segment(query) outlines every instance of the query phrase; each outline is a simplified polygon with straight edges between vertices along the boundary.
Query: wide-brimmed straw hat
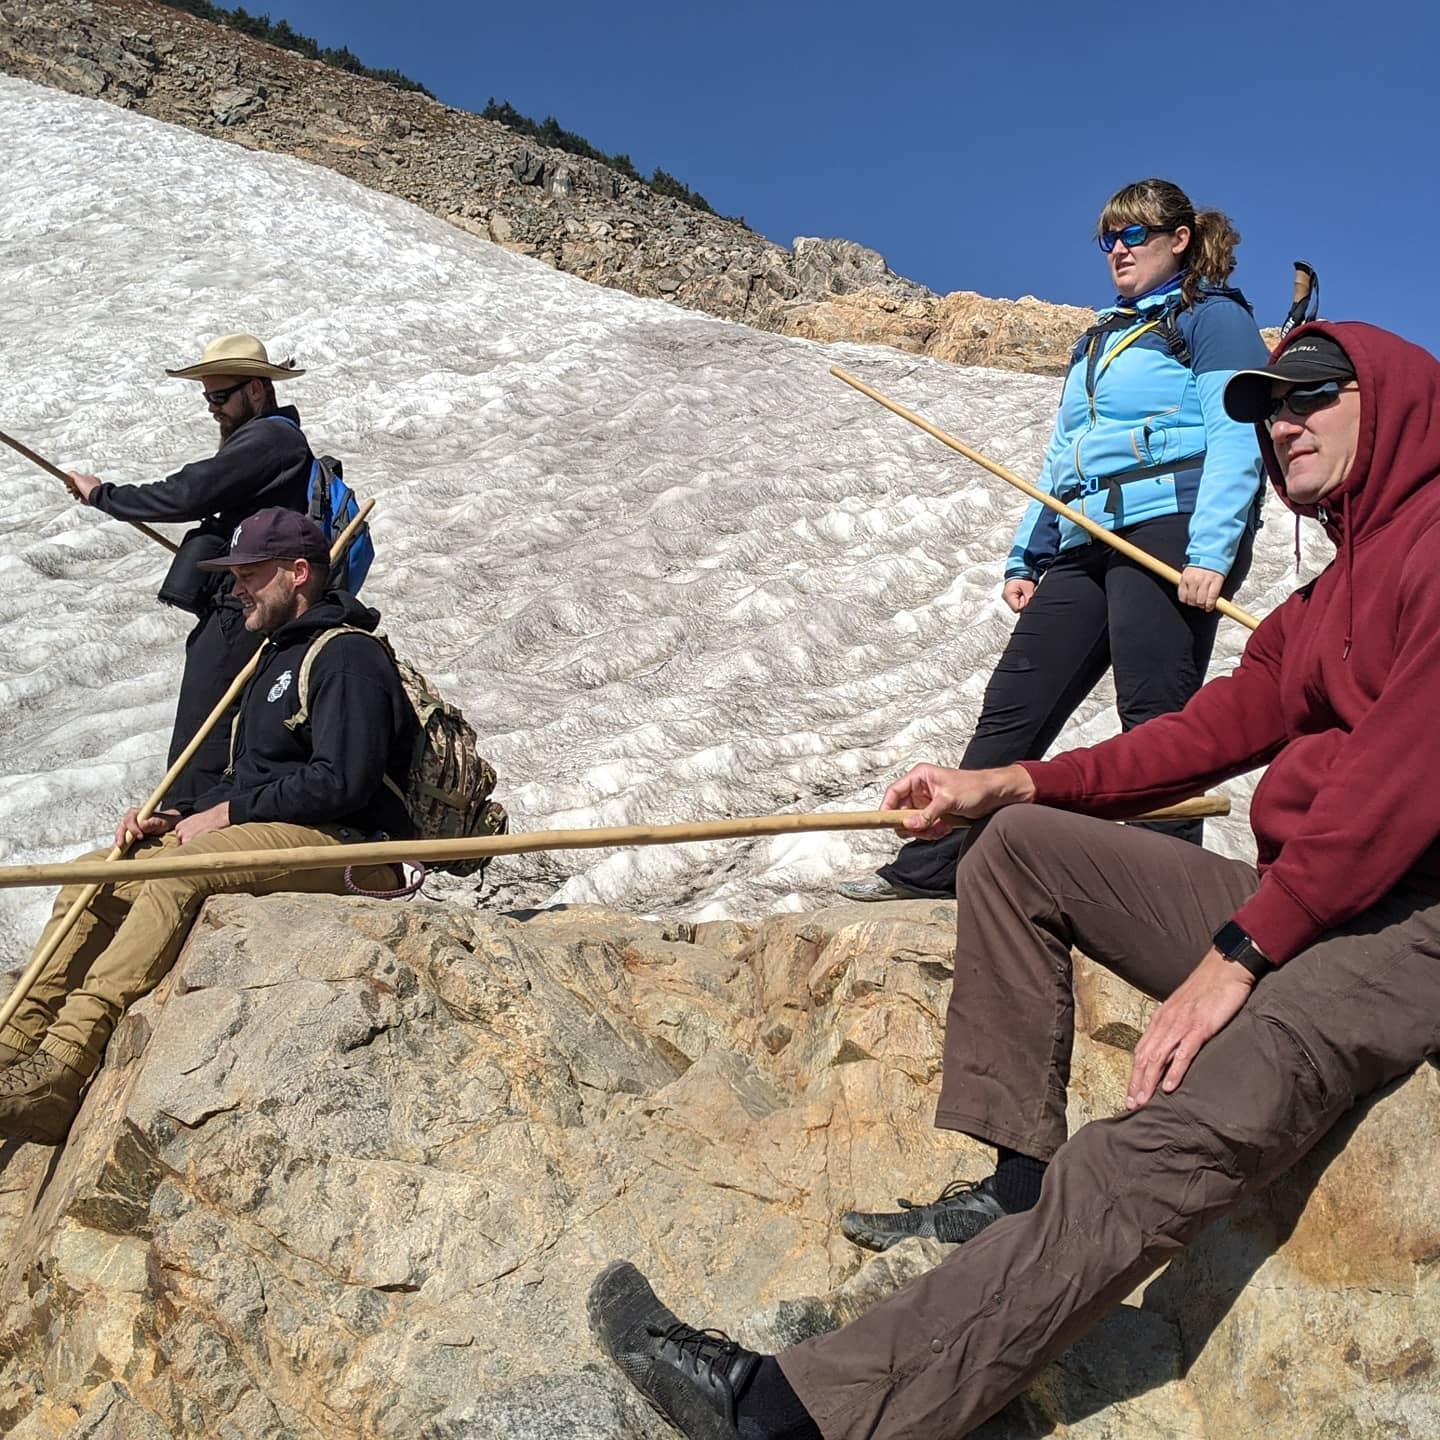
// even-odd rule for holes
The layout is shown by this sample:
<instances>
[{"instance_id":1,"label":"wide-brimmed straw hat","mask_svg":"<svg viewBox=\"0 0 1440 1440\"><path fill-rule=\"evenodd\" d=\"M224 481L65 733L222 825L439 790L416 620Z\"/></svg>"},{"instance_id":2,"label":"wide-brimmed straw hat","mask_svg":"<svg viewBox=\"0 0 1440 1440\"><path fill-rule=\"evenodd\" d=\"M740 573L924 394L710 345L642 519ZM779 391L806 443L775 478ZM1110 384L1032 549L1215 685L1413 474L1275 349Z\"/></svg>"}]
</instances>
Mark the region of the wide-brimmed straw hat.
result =
<instances>
[{"instance_id":1,"label":"wide-brimmed straw hat","mask_svg":"<svg viewBox=\"0 0 1440 1440\"><path fill-rule=\"evenodd\" d=\"M172 378L204 378L211 375L229 375L280 380L298 377L306 373L304 369L296 367L292 358L281 365L271 364L265 345L252 334L238 333L221 336L210 341L205 347L200 362L178 369L167 369L165 373Z\"/></svg>"}]
</instances>

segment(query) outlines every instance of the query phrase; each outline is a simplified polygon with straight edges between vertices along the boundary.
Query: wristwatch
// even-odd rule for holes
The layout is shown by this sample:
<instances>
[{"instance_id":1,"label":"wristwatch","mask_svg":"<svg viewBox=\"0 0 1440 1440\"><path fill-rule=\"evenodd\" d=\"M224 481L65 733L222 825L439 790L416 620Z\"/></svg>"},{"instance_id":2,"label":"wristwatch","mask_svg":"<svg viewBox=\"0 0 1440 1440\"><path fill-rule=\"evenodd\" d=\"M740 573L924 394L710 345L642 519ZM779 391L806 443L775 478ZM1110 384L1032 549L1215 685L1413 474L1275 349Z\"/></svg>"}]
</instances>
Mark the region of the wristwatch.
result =
<instances>
[{"instance_id":1,"label":"wristwatch","mask_svg":"<svg viewBox=\"0 0 1440 1440\"><path fill-rule=\"evenodd\" d=\"M1258 981L1276 968L1268 959L1239 924L1232 920L1222 926L1215 934L1212 942L1215 949L1226 959L1242 966Z\"/></svg>"}]
</instances>

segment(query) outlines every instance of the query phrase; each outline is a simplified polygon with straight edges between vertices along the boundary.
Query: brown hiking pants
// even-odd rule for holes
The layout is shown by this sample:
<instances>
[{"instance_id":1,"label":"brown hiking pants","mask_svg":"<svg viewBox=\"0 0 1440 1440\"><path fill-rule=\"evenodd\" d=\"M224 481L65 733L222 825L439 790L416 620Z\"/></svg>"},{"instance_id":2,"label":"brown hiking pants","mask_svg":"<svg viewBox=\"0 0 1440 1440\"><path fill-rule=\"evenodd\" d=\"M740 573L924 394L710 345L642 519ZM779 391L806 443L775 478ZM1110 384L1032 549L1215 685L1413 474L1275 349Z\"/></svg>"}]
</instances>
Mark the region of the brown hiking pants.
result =
<instances>
[{"instance_id":1,"label":"brown hiking pants","mask_svg":"<svg viewBox=\"0 0 1440 1440\"><path fill-rule=\"evenodd\" d=\"M1073 1027L1070 951L1072 944L1152 996L1169 995L1205 953L1213 933L1258 886L1253 868L1155 834L1031 805L1000 811L960 867L957 950L938 1125L1052 1160L1035 1209L1000 1220L848 1327L784 1351L779 1363L827 1440L957 1440L1023 1390L1037 1372L1213 1221L1295 1163L1357 1100L1410 1070L1440 1047L1440 900L1403 886L1260 981L1239 1015L1200 1051L1179 1088L1136 1111L1092 1123L1065 1141L1065 1093Z\"/></svg>"},{"instance_id":2,"label":"brown hiking pants","mask_svg":"<svg viewBox=\"0 0 1440 1440\"><path fill-rule=\"evenodd\" d=\"M102 888L38 976L0 1039L22 1050L41 1048L87 1076L98 1067L111 1031L127 1007L155 987L172 966L200 906L209 895L224 893L264 894L287 891L345 894L343 859L337 858L337 869L290 870L278 865L227 874L210 873L150 880L136 878ZM190 855L342 844L353 832L276 822L233 825L210 833L183 846L183 855ZM396 883L394 866L358 866L352 877L357 886L368 889L392 888ZM84 887L62 888L36 949L43 947ZM133 874L139 874L145 854L174 853L178 842L172 834L136 845ZM108 849L77 858L105 859Z\"/></svg>"}]
</instances>

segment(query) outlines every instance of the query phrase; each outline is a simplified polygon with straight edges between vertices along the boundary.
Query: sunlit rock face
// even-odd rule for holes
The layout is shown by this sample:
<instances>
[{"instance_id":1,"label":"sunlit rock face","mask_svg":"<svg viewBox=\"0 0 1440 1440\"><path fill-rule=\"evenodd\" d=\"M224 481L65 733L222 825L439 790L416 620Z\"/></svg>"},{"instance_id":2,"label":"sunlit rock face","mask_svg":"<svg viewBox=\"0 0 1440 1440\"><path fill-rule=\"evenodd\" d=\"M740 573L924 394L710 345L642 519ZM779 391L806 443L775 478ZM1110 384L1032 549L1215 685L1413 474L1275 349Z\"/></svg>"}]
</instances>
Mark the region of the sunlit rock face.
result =
<instances>
[{"instance_id":1,"label":"sunlit rock face","mask_svg":"<svg viewBox=\"0 0 1440 1440\"><path fill-rule=\"evenodd\" d=\"M0 1426L16 1437L290 1436L657 1440L668 1433L593 1348L584 1318L587 1285L609 1259L634 1259L680 1314L771 1350L846 1321L943 1256L943 1246L913 1241L875 1258L845 1242L835 1222L849 1207L882 1208L988 1172L990 1151L932 1127L953 948L953 904L846 906L753 923L642 920L591 907L481 917L450 906L279 896L212 901L171 978L124 1020L65 1151L10 1146L0 1153L0 1236L8 1259L0 1284ZM1293 1174L1216 1227L1042 1375L1023 1397L978 1433L995 1440L1048 1435L1094 1440L1369 1437L1436 1434L1440 1418L1434 1356L1440 1218L1428 1179L1440 1157L1440 1088L1429 1066L1364 1108ZM1116 1110L1144 1008L1082 963L1071 1122Z\"/></svg>"}]
</instances>

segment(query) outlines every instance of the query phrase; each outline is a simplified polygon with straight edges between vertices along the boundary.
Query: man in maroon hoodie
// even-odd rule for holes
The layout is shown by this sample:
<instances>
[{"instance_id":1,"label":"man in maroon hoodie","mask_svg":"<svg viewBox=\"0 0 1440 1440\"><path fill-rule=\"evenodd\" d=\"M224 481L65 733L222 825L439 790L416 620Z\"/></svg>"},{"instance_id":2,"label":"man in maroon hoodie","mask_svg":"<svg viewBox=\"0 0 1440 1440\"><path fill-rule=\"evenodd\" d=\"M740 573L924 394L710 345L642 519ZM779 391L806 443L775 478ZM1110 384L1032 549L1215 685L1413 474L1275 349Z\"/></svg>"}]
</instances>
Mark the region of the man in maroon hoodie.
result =
<instances>
[{"instance_id":1,"label":"man in maroon hoodie","mask_svg":"<svg viewBox=\"0 0 1440 1440\"><path fill-rule=\"evenodd\" d=\"M957 947L938 1122L998 1148L995 1175L949 1186L933 1204L844 1219L849 1238L878 1249L913 1233L968 1243L846 1328L767 1357L677 1322L631 1264L609 1266L590 1293L595 1336L633 1382L688 1435L747 1440L937 1440L964 1435L1020 1392L1041 1369L1210 1223L1293 1165L1358 1101L1440 1050L1440 784L1429 761L1440 700L1440 363L1422 350L1370 325L1318 323L1296 329L1265 370L1237 373L1224 394L1231 416L1255 423L1273 485L1292 511L1318 519L1337 546L1337 558L1262 623L1233 673L1210 681L1184 709L1091 748L984 772L919 766L887 791L884 806L920 808L909 829L932 838L947 831L944 815L993 816L959 872ZM1065 1105L1073 1027L1070 948L1076 946L1162 1002L1136 1050L1124 1114L1088 1125L1066 1142ZM1263 766L1269 766L1250 807L1259 869L1148 832L1109 824Z\"/></svg>"}]
</instances>

